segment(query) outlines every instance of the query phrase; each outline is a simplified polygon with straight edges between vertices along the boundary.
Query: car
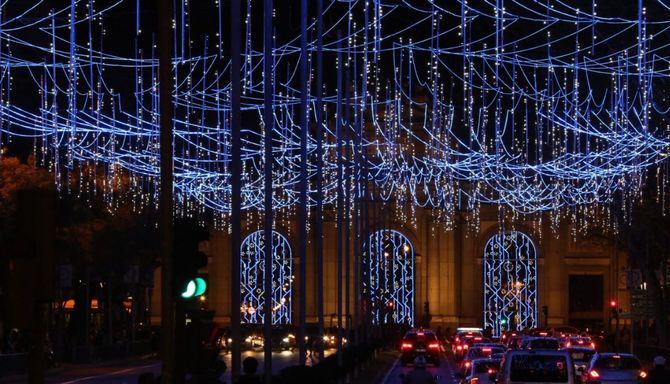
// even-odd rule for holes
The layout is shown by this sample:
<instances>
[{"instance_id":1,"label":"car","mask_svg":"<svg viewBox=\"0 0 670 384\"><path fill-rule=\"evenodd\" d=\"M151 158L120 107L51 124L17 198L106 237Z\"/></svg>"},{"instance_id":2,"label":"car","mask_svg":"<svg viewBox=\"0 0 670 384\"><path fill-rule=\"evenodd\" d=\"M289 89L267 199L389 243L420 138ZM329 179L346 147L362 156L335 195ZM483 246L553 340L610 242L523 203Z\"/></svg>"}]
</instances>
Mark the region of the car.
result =
<instances>
[{"instance_id":1,"label":"car","mask_svg":"<svg viewBox=\"0 0 670 384\"><path fill-rule=\"evenodd\" d=\"M522 341L527 336L519 335L515 335L517 336L512 336L508 338L507 345L507 349L511 350L515 350L520 349Z\"/></svg>"},{"instance_id":2,"label":"car","mask_svg":"<svg viewBox=\"0 0 670 384\"><path fill-rule=\"evenodd\" d=\"M406 366L414 361L417 356L422 355L426 359L427 363L432 364L437 367L440 365L441 346L435 334L430 330L418 329L420 330L412 330L406 333L401 342L400 348L401 356L401 365Z\"/></svg>"},{"instance_id":3,"label":"car","mask_svg":"<svg viewBox=\"0 0 670 384\"><path fill-rule=\"evenodd\" d=\"M494 344L475 344L473 347L469 348L463 359L459 364L459 372L464 375L471 368L472 362L476 359L487 358L491 358L492 355L498 353L503 353L505 349L501 347Z\"/></svg>"},{"instance_id":4,"label":"car","mask_svg":"<svg viewBox=\"0 0 670 384\"><path fill-rule=\"evenodd\" d=\"M585 347L595 349L596 345L595 344L590 337L586 336L569 336L564 339L564 347L570 347L574 346Z\"/></svg>"},{"instance_id":5,"label":"car","mask_svg":"<svg viewBox=\"0 0 670 384\"><path fill-rule=\"evenodd\" d=\"M496 373L499 371L500 367L501 359L485 358L479 358L473 360L469 368L463 373L457 373L456 378L460 380L460 384L493 384Z\"/></svg>"},{"instance_id":6,"label":"car","mask_svg":"<svg viewBox=\"0 0 670 384\"><path fill-rule=\"evenodd\" d=\"M551 350L514 350L507 352L501 363L501 369L496 379L497 384L513 384L546 383L575 384L575 380L574 367L570 355L567 351Z\"/></svg>"},{"instance_id":7,"label":"car","mask_svg":"<svg viewBox=\"0 0 670 384\"><path fill-rule=\"evenodd\" d=\"M595 350L589 347L576 346L574 347L569 347L562 349L569 353L572 359L575 370L579 377L586 370L593 356L596 352Z\"/></svg>"},{"instance_id":8,"label":"car","mask_svg":"<svg viewBox=\"0 0 670 384\"><path fill-rule=\"evenodd\" d=\"M480 332L474 331L463 331L457 333L452 344L452 352L456 361L460 361L464 356L467 352L470 347L477 343L481 343L486 341Z\"/></svg>"},{"instance_id":9,"label":"car","mask_svg":"<svg viewBox=\"0 0 670 384\"><path fill-rule=\"evenodd\" d=\"M592 384L636 384L645 380L647 376L647 372L643 370L639 359L635 356L631 354L619 353L596 353L592 358L587 368L582 374L582 382Z\"/></svg>"},{"instance_id":10,"label":"car","mask_svg":"<svg viewBox=\"0 0 670 384\"><path fill-rule=\"evenodd\" d=\"M536 337L528 336L523 339L520 346L520 349L530 349L553 350L560 350L560 345L558 338L548 337Z\"/></svg>"}]
</instances>

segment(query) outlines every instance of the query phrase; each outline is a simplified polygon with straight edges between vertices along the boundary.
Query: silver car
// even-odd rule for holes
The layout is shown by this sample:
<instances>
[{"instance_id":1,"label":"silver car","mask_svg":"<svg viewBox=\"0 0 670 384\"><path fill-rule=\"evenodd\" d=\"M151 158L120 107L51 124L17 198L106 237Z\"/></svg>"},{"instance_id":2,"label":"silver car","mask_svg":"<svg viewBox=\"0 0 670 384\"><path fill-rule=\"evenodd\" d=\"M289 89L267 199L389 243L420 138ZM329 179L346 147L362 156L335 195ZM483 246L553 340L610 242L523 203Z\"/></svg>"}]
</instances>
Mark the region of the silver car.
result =
<instances>
[{"instance_id":1,"label":"silver car","mask_svg":"<svg viewBox=\"0 0 670 384\"><path fill-rule=\"evenodd\" d=\"M596 353L591 360L587 369L582 373L582 383L588 383L611 384L637 384L645 379L647 375L642 369L641 363L638 358L631 354L617 353Z\"/></svg>"}]
</instances>

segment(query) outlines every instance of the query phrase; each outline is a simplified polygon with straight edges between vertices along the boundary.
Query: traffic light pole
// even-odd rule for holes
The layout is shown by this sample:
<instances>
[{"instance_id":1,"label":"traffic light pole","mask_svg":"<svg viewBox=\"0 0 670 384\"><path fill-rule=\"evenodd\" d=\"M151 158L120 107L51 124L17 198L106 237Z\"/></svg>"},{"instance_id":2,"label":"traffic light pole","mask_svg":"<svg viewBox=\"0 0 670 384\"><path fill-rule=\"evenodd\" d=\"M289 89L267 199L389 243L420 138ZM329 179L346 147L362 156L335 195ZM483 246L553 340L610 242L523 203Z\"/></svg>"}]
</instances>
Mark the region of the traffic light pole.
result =
<instances>
[{"instance_id":1,"label":"traffic light pole","mask_svg":"<svg viewBox=\"0 0 670 384\"><path fill-rule=\"evenodd\" d=\"M172 0L159 0L158 4L159 84L160 129L160 198L159 202L160 212L159 224L160 232L160 244L162 261L161 266L161 346L160 350L161 360L161 383L166 384L172 384L176 378L174 374L175 352L175 345L174 332L175 320L173 290L173 225L172 221L173 213L173 151L172 118L172 68L171 61L172 31L171 27L172 15Z\"/></svg>"}]
</instances>

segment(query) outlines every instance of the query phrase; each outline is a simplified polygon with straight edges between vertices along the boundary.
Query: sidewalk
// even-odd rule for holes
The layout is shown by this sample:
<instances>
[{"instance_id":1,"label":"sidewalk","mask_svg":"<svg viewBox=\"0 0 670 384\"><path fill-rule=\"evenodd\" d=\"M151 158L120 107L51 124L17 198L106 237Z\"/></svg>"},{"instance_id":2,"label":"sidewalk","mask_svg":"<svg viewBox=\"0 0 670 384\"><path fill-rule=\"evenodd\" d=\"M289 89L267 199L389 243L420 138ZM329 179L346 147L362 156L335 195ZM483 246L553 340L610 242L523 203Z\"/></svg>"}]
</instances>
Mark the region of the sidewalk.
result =
<instances>
[{"instance_id":1,"label":"sidewalk","mask_svg":"<svg viewBox=\"0 0 670 384\"><path fill-rule=\"evenodd\" d=\"M111 360L77 364L71 363L64 363L52 368L46 370L45 375L46 382L50 382L59 377L75 377L81 375L85 375L90 372L103 371L107 369L112 369L118 367L132 367L139 366L153 362L160 363L153 355L143 355L141 356L129 357ZM11 384L26 383L28 380L28 373L12 374L0 377L0 384Z\"/></svg>"}]
</instances>

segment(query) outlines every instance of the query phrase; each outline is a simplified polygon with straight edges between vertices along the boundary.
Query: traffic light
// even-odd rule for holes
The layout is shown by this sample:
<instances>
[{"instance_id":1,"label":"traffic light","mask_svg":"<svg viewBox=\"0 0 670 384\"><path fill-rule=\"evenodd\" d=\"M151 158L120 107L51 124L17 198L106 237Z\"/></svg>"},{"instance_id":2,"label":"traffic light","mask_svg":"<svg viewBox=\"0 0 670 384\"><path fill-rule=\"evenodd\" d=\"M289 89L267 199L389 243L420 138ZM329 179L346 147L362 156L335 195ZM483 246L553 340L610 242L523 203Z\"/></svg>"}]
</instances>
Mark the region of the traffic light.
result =
<instances>
[{"instance_id":1,"label":"traffic light","mask_svg":"<svg viewBox=\"0 0 670 384\"><path fill-rule=\"evenodd\" d=\"M619 317L619 313L620 311L618 307L618 303L614 300L611 300L610 303L611 317L615 319L616 319Z\"/></svg>"},{"instance_id":2,"label":"traffic light","mask_svg":"<svg viewBox=\"0 0 670 384\"><path fill-rule=\"evenodd\" d=\"M178 299L187 300L201 296L207 291L207 283L199 274L199 270L207 265L207 255L199 250L199 243L209 239L209 233L207 229L190 220L179 220L175 222L174 240L174 279L175 295Z\"/></svg>"}]
</instances>

